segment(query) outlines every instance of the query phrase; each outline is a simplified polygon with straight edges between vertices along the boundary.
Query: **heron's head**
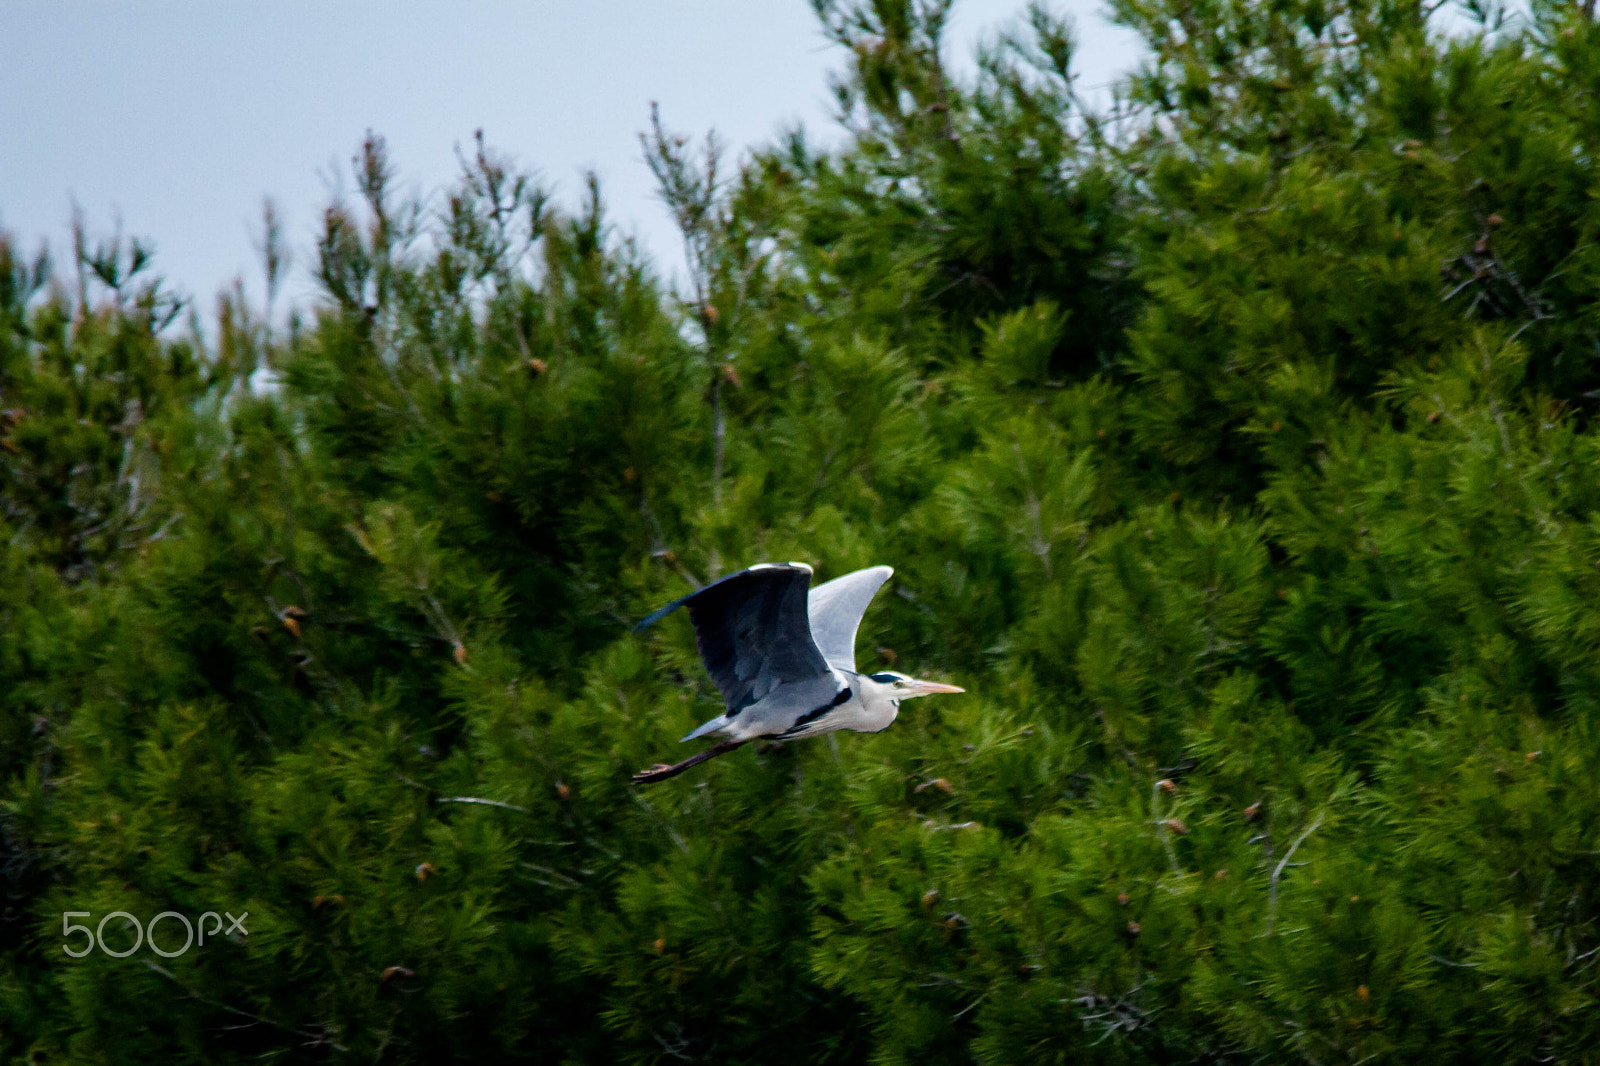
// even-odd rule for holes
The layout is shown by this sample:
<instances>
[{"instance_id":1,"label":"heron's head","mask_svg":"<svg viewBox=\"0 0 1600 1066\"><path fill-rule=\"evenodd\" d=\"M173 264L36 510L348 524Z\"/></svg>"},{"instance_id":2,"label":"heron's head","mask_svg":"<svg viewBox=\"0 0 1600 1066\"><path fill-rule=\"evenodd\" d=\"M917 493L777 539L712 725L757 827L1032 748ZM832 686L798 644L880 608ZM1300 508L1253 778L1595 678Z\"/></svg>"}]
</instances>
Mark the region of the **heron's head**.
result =
<instances>
[{"instance_id":1,"label":"heron's head","mask_svg":"<svg viewBox=\"0 0 1600 1066\"><path fill-rule=\"evenodd\" d=\"M893 671L884 671L868 675L868 679L875 684L875 695L888 699L897 704L902 700L939 693L961 693L965 690L957 686L912 678Z\"/></svg>"}]
</instances>

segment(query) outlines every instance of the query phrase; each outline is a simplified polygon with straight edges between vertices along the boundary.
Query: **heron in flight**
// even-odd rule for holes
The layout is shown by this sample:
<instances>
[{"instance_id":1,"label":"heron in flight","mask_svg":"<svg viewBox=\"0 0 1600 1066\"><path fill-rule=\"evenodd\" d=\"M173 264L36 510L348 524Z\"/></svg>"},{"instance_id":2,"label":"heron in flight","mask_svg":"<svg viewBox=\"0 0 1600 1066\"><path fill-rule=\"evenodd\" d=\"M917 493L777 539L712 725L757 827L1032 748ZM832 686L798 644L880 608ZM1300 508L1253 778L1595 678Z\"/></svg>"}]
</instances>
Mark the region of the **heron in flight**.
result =
<instances>
[{"instance_id":1,"label":"heron in flight","mask_svg":"<svg viewBox=\"0 0 1600 1066\"><path fill-rule=\"evenodd\" d=\"M721 579L661 608L634 627L641 631L680 607L688 608L702 660L725 701L726 711L690 732L683 741L716 734L728 738L677 764L659 764L633 777L639 784L664 780L757 738L796 739L843 729L861 732L881 732L895 720L902 700L933 694L963 692L958 686L916 679L891 671L862 675L855 668L854 645L859 622L875 594L894 571L886 565L855 571L810 590L811 566L793 562L759 564Z\"/></svg>"}]
</instances>

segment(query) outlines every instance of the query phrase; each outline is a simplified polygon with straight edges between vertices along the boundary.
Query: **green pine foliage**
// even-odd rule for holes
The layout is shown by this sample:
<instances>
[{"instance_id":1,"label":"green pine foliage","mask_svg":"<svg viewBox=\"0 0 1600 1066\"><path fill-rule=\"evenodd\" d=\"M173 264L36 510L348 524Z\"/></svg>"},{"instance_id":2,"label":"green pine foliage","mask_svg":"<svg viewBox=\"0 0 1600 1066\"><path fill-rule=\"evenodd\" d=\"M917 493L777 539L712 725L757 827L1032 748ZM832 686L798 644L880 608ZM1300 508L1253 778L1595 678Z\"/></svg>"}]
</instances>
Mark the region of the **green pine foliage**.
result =
<instances>
[{"instance_id":1,"label":"green pine foliage","mask_svg":"<svg viewBox=\"0 0 1600 1066\"><path fill-rule=\"evenodd\" d=\"M1074 87L1070 27L1040 7L991 40L970 80L948 71L947 2L815 0L844 63L834 85L848 142L824 152L796 131L738 165L653 121L643 146L690 255L676 291L610 226L597 185L566 207L478 137L453 188L426 202L401 197L381 138L360 147L352 200L328 205L315 250L320 297L285 326L236 291L184 320L141 243L78 233L65 269L0 239L0 1059L22 1061L1159 1063L1590 1062L1600 1030L1600 485L1599 28L1591 6L1538 2L1518 21L1476 4L1481 29L1445 36L1423 6L1379 0L1113 4L1150 53L1109 109L1088 109ZM822 579L884 561L898 572L861 627L861 664L951 678L969 694L910 704L888 732L751 746L657 787L628 780L720 707L682 617L636 636L633 621L717 574L772 558L808 560ZM246 927L167 957L112 918L87 956L63 925L116 913L247 914ZM284 261L267 214L269 293ZM167 917L156 942L171 954L183 932Z\"/></svg>"}]
</instances>

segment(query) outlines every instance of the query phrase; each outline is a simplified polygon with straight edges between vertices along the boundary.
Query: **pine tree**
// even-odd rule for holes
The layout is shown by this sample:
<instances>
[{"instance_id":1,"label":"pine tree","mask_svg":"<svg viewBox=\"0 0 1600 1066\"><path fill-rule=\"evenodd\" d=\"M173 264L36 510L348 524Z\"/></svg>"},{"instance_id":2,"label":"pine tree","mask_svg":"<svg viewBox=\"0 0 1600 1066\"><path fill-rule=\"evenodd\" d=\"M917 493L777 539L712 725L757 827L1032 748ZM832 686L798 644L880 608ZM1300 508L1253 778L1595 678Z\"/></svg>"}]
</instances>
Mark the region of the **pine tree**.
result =
<instances>
[{"instance_id":1,"label":"pine tree","mask_svg":"<svg viewBox=\"0 0 1600 1066\"><path fill-rule=\"evenodd\" d=\"M78 234L67 273L0 243L0 1056L41 1061L447 1060L801 1062L1583 1062L1596 1035L1597 556L1595 99L1600 37L1589 8L1539 3L1522 25L1477 5L1481 30L1445 37L1422 6L1351 0L1258 4L1116 3L1151 53L1108 112L1089 109L1074 90L1071 27L1039 7L987 45L974 79L950 74L945 2L817 2L843 60L834 88L850 140L825 152L797 132L739 162L654 120L643 144L689 250L690 279L674 293L609 226L597 182L566 206L478 136L453 187L429 202L401 196L383 139L371 134L353 159L354 199L328 205L316 251L317 301L283 322L234 291L185 321L140 242ZM630 623L705 580L762 559L805 559L823 579L881 561L898 570L859 634L861 663L952 675L970 695L911 708L883 734L754 746L648 791L628 779L720 707L683 618L640 637ZM229 911L248 925L183 953L65 953L64 917ZM135 934L113 918L103 946L122 952ZM283 259L265 219L269 291Z\"/></svg>"}]
</instances>

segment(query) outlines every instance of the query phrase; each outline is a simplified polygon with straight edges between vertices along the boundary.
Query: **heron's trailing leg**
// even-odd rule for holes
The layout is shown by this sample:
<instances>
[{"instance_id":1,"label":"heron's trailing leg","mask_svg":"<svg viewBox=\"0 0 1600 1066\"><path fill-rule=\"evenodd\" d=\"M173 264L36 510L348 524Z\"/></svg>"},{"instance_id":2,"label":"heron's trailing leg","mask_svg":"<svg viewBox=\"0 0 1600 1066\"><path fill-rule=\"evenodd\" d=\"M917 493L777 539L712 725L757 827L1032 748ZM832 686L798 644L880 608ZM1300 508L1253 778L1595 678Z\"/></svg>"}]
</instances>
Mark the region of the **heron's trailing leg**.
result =
<instances>
[{"instance_id":1,"label":"heron's trailing leg","mask_svg":"<svg viewBox=\"0 0 1600 1066\"><path fill-rule=\"evenodd\" d=\"M728 740L710 747L676 764L659 764L632 776L635 783L652 783L670 778L714 757L733 751L748 741L742 740Z\"/></svg>"}]
</instances>

